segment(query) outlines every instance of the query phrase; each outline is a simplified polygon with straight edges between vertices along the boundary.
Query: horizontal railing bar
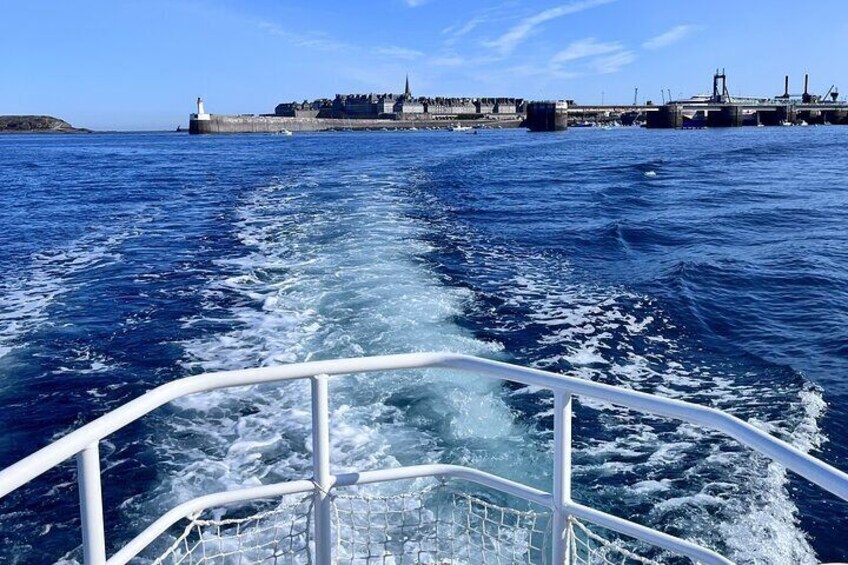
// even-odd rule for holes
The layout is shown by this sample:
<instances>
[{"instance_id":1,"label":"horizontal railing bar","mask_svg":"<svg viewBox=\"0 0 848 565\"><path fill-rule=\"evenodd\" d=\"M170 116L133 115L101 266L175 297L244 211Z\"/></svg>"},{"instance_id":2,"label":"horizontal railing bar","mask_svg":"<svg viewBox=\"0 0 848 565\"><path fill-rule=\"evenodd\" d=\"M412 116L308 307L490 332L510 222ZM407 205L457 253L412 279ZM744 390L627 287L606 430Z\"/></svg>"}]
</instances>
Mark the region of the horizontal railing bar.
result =
<instances>
[{"instance_id":1,"label":"horizontal railing bar","mask_svg":"<svg viewBox=\"0 0 848 565\"><path fill-rule=\"evenodd\" d=\"M685 421L721 432L775 461L848 502L848 474L843 472L731 415L715 409L683 401L656 396L649 394L577 378L558 375L544 371L466 356L454 356L441 362L439 366L479 373L498 378L551 389L565 389L575 394L593 398L640 411Z\"/></svg>"},{"instance_id":2,"label":"horizontal railing bar","mask_svg":"<svg viewBox=\"0 0 848 565\"><path fill-rule=\"evenodd\" d=\"M107 561L107 565L124 565L177 522L208 508L252 500L271 498L314 491L315 483L307 479L257 487L253 487L220 492L199 497L180 504L162 516L144 530ZM330 477L332 488L356 486L392 481L431 477L442 477L470 481L509 494L548 508L552 508L552 499L549 493L475 469L456 465L438 464L429 464L354 473L345 473Z\"/></svg>"},{"instance_id":3,"label":"horizontal railing bar","mask_svg":"<svg viewBox=\"0 0 848 565\"><path fill-rule=\"evenodd\" d=\"M354 473L340 474L336 476L334 487L343 487L356 486L389 481L429 477L440 477L464 480L488 487L525 500L547 508L552 508L553 504L551 494L483 471L463 466L444 464L429 464Z\"/></svg>"},{"instance_id":4,"label":"horizontal railing bar","mask_svg":"<svg viewBox=\"0 0 848 565\"><path fill-rule=\"evenodd\" d=\"M436 353L419 353L311 362L273 367L222 372L186 377L160 386L71 433L0 472L0 498L110 434L168 402L187 395L224 388L252 385L306 378L318 374L334 375L431 367L453 369L554 390L567 390L573 394L590 397L636 410L685 421L722 432L770 458L841 498L848 500L848 475L735 417L712 408L552 373L458 354Z\"/></svg>"},{"instance_id":5,"label":"horizontal railing bar","mask_svg":"<svg viewBox=\"0 0 848 565\"><path fill-rule=\"evenodd\" d=\"M339 474L331 478L332 489L401 480L432 477L467 481L523 499L549 509L554 508L552 495L543 491L469 467L444 464L430 464L352 473ZM208 508L260 499L275 498L287 495L313 492L314 483L305 479L283 483L221 492L199 497L179 505L165 514L149 526L107 561L107 565L125 565L177 522ZM569 503L562 508L568 513L589 522L616 532L672 551L708 565L728 565L733 563L714 552L687 541L575 503Z\"/></svg>"},{"instance_id":6,"label":"horizontal railing bar","mask_svg":"<svg viewBox=\"0 0 848 565\"><path fill-rule=\"evenodd\" d=\"M152 411L173 400L189 395L224 388L253 385L307 378L319 374L333 375L427 367L437 365L452 354L417 353L311 362L269 367L210 373L182 378L162 385L123 405L65 436L0 472L0 499L6 495L83 450L87 446L102 439Z\"/></svg>"},{"instance_id":7,"label":"horizontal railing bar","mask_svg":"<svg viewBox=\"0 0 848 565\"><path fill-rule=\"evenodd\" d=\"M297 480L258 487L253 487L220 492L202 496L180 504L164 514L107 560L107 565L123 565L127 563L172 526L181 520L209 508L253 500L272 498L295 494L312 492L315 484L309 480Z\"/></svg>"},{"instance_id":8,"label":"horizontal railing bar","mask_svg":"<svg viewBox=\"0 0 848 565\"><path fill-rule=\"evenodd\" d=\"M315 485L312 481L300 480L270 485L225 491L199 497L186 502L174 508L155 521L107 561L107 565L122 565L128 562L169 528L182 519L208 508L252 500L271 498L314 491ZM354 473L346 473L332 476L330 482L333 488L356 486L391 481L430 477L446 477L465 480L504 492L548 508L552 507L552 500L549 494L543 491L478 470L461 466L441 464L429 464Z\"/></svg>"},{"instance_id":9,"label":"horizontal railing bar","mask_svg":"<svg viewBox=\"0 0 848 565\"><path fill-rule=\"evenodd\" d=\"M701 563L705 565L735 565L730 560L713 551L693 543L635 523L577 503L572 502L565 505L566 513L590 523L671 551L690 558L696 563Z\"/></svg>"},{"instance_id":10,"label":"horizontal railing bar","mask_svg":"<svg viewBox=\"0 0 848 565\"><path fill-rule=\"evenodd\" d=\"M848 501L848 474L841 471L781 441L735 417L714 409L686 402L534 369L459 354L441 353L415 353L383 356L319 361L263 368L212 373L186 377L160 386L71 433L0 472L0 498L122 427L170 401L187 395L224 388L260 384L306 378L318 374L333 375L432 367L449 368L550 389L566 389L575 394L590 397L637 410L686 421L722 432L770 458L841 498Z\"/></svg>"}]
</instances>

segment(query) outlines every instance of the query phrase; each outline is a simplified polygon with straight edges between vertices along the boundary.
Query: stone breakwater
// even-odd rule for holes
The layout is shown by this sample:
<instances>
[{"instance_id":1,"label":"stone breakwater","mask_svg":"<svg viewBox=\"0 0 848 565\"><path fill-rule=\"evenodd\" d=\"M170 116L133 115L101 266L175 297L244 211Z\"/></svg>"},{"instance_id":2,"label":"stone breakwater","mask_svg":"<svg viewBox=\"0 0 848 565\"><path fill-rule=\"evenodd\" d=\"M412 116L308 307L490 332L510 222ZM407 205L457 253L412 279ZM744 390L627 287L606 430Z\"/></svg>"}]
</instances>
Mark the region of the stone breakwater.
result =
<instances>
[{"instance_id":1,"label":"stone breakwater","mask_svg":"<svg viewBox=\"0 0 848 565\"><path fill-rule=\"evenodd\" d=\"M508 128L521 126L523 119L480 119L468 120L446 119L434 120L344 119L293 117L286 117L262 115L213 115L205 119L191 118L189 125L189 133L195 134L252 133L276 133L286 130L292 132L306 132L352 130L402 130L430 128L447 128L459 123L466 125Z\"/></svg>"}]
</instances>

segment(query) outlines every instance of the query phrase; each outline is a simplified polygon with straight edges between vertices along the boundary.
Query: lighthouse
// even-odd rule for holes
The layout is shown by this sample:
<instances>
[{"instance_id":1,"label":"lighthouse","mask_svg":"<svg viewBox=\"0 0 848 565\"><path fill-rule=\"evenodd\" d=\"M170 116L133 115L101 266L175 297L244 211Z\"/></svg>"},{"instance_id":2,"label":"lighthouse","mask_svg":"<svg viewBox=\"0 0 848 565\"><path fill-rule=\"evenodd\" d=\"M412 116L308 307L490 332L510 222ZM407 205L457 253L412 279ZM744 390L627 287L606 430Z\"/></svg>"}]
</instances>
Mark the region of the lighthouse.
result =
<instances>
[{"instance_id":1,"label":"lighthouse","mask_svg":"<svg viewBox=\"0 0 848 565\"><path fill-rule=\"evenodd\" d=\"M197 112L189 117L194 120L210 120L210 115L207 113L205 111L204 103L201 97L197 97Z\"/></svg>"}]
</instances>

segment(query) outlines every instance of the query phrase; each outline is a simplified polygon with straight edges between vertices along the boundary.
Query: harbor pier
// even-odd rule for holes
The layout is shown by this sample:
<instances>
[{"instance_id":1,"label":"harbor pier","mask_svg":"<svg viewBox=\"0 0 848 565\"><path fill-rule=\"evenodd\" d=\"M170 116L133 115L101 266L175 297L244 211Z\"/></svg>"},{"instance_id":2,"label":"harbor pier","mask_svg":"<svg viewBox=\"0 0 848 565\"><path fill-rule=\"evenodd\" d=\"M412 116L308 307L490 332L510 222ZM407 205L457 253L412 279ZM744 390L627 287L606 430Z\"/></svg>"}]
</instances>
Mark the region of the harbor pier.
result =
<instances>
[{"instance_id":1,"label":"harbor pier","mask_svg":"<svg viewBox=\"0 0 848 565\"><path fill-rule=\"evenodd\" d=\"M540 101L527 103L527 112L525 124L530 131L558 131L566 129L568 124L568 104L564 101Z\"/></svg>"},{"instance_id":2,"label":"harbor pier","mask_svg":"<svg viewBox=\"0 0 848 565\"><path fill-rule=\"evenodd\" d=\"M705 95L697 96L684 100L671 100L660 105L649 103L642 105L625 105L589 105L569 104L567 112L569 124L592 125L618 121L626 125L643 124L650 129L715 128L754 126L803 125L848 125L848 103L838 100L838 93L833 85L822 97L809 92L809 77L805 76L803 94L792 95L789 91L789 76L785 77L783 94L769 98L733 97L728 91L726 73L717 71L713 78L713 92L711 96Z\"/></svg>"},{"instance_id":3,"label":"harbor pier","mask_svg":"<svg viewBox=\"0 0 848 565\"><path fill-rule=\"evenodd\" d=\"M848 104L842 102L809 104L779 102L712 104L680 101L662 105L638 106L590 106L570 105L567 112L569 125L577 123L601 124L612 121L619 121L626 125L642 123L649 129L677 129L691 127L721 128L726 127L790 125L804 123L811 125L848 125Z\"/></svg>"},{"instance_id":4,"label":"harbor pier","mask_svg":"<svg viewBox=\"0 0 848 565\"><path fill-rule=\"evenodd\" d=\"M678 128L682 127L683 121L683 110L682 106L674 104L670 104L659 107L653 108L646 108L642 109L646 116L646 127L659 129Z\"/></svg>"},{"instance_id":5,"label":"harbor pier","mask_svg":"<svg viewBox=\"0 0 848 565\"><path fill-rule=\"evenodd\" d=\"M197 112L190 115L189 134L252 133L281 133L350 130L392 130L498 128L525 127L531 131L561 131L571 126L624 125L642 125L651 129L729 128L747 126L848 125L848 103L841 101L834 85L822 96L810 94L809 77L805 76L803 94L789 94L789 76L785 77L783 94L762 98L730 96L726 72L714 73L712 95L698 95L682 100L672 100L670 94L659 106L649 101L640 105L635 95L632 105L580 105L571 100L527 101L521 98L498 97L460 98L413 96L407 78L404 94L338 94L332 99L284 103L277 105L273 114L252 114L224 115L208 113L201 99L197 99Z\"/></svg>"}]
</instances>

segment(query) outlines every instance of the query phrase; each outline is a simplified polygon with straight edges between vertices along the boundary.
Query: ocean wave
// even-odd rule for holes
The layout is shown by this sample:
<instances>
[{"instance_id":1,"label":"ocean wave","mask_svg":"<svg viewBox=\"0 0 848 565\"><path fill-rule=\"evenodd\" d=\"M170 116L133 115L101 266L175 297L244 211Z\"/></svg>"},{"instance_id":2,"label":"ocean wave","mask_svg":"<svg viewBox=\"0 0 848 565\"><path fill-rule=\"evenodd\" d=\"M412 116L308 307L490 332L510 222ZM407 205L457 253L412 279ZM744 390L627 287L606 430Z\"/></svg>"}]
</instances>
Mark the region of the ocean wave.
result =
<instances>
[{"instance_id":1,"label":"ocean wave","mask_svg":"<svg viewBox=\"0 0 848 565\"><path fill-rule=\"evenodd\" d=\"M488 285L489 302L502 303L500 311L481 316L488 332L494 334L519 360L547 370L721 408L748 420L768 422L769 431L806 451L816 448L823 439L817 423L824 406L820 391L791 371L764 363L758 373L719 359L692 342L654 300L620 289L586 285L549 257L524 255L513 277L491 288L493 281L484 274L492 251L489 243L483 259L466 252L469 272L481 272ZM635 413L597 401L577 398L575 429L574 480L577 500L720 549L739 563L815 563L815 554L798 523L797 510L788 491L786 471L718 433ZM524 387L515 392L516 403L522 410L539 412L534 419L543 430L550 430L550 396ZM500 327L495 321L506 319L524 321Z\"/></svg>"},{"instance_id":2,"label":"ocean wave","mask_svg":"<svg viewBox=\"0 0 848 565\"><path fill-rule=\"evenodd\" d=\"M25 343L27 335L50 323L49 308L56 303L61 301L62 297L91 282L90 273L121 260L120 245L136 233L133 229L112 231L104 230L91 233L76 240L65 246L32 254L29 267L20 271L25 275L8 277L0 281L0 359L6 355L20 343ZM79 279L82 274L86 274L85 281Z\"/></svg>"}]
</instances>

